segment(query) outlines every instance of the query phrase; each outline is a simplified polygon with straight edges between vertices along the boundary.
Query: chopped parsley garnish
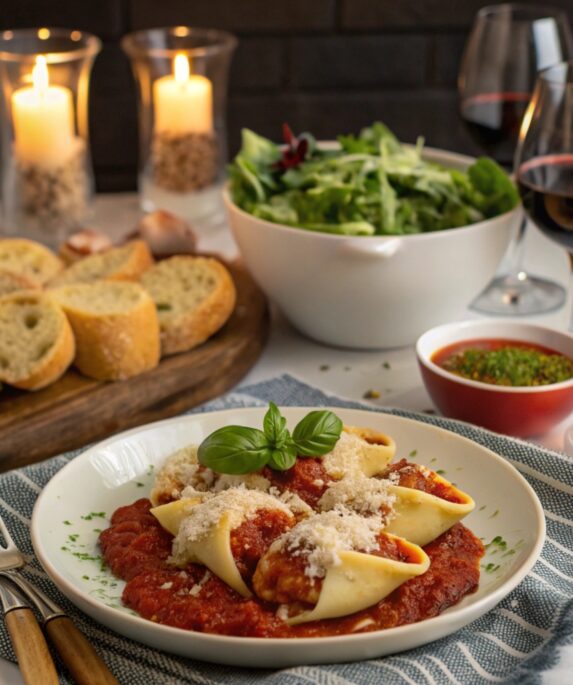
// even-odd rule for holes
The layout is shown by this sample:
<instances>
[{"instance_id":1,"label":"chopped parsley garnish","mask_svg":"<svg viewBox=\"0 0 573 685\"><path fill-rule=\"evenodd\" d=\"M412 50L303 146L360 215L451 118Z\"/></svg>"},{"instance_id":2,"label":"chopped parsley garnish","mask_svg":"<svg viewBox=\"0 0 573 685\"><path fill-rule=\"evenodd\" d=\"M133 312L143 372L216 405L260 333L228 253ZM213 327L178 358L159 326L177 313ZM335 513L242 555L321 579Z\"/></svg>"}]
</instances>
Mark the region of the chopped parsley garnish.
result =
<instances>
[{"instance_id":1,"label":"chopped parsley garnish","mask_svg":"<svg viewBox=\"0 0 573 685\"><path fill-rule=\"evenodd\" d=\"M541 386L566 381L573 377L573 360L561 354L546 352L535 347L515 346L508 345L495 349L485 349L478 347L471 347L453 354L440 364L445 370L468 379L489 384L517 387L526 387Z\"/></svg>"},{"instance_id":2,"label":"chopped parsley garnish","mask_svg":"<svg viewBox=\"0 0 573 685\"><path fill-rule=\"evenodd\" d=\"M92 512L80 518L84 519L82 520L90 521L94 519L95 518L106 518L106 513L104 512Z\"/></svg>"},{"instance_id":3,"label":"chopped parsley garnish","mask_svg":"<svg viewBox=\"0 0 573 685\"><path fill-rule=\"evenodd\" d=\"M488 573L492 573L500 569L500 564L496 564L492 562L491 562L489 563L483 567L486 572Z\"/></svg>"}]
</instances>

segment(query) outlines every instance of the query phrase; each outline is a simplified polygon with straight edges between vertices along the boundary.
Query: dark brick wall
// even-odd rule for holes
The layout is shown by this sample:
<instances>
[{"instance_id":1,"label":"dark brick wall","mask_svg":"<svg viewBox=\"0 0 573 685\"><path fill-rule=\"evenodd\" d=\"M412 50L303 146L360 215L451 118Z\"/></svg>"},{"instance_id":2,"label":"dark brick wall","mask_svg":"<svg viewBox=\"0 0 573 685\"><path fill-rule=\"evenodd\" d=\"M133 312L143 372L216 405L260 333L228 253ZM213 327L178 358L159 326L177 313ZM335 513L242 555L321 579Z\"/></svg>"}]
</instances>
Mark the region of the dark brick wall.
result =
<instances>
[{"instance_id":1,"label":"dark brick wall","mask_svg":"<svg viewBox=\"0 0 573 685\"><path fill-rule=\"evenodd\" d=\"M228 29L238 35L240 42L232 67L229 106L229 141L232 154L238 147L241 127L247 126L276 139L282 122L287 120L295 130L312 130L320 139L355 130L377 119L387 122L405 142L424 134L429 145L471 153L476 151L460 123L456 109L456 71L473 15L487 0L0 0L0 29L45 26L59 26L89 30L103 39L104 47L94 67L90 103L92 149L99 191L135 189L137 144L135 87L127 60L117 45L121 36L134 29L185 24ZM551 4L568 10L573 19L573 0L551 0Z\"/></svg>"}]
</instances>

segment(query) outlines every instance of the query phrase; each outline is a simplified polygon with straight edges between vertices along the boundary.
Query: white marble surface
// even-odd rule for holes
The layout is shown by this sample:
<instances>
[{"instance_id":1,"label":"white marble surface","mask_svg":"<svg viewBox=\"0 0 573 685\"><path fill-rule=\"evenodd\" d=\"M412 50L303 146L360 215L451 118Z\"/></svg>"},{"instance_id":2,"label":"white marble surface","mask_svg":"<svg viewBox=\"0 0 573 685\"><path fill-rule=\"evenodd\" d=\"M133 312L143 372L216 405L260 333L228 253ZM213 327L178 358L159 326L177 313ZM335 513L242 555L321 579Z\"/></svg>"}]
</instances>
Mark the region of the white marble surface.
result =
<instances>
[{"instance_id":1,"label":"white marble surface","mask_svg":"<svg viewBox=\"0 0 573 685\"><path fill-rule=\"evenodd\" d=\"M423 386L415 358L413 347L371 352L353 351L330 348L307 339L294 330L279 312L273 309L271 335L267 346L261 358L242 382L255 382L287 372L330 393L355 400L367 401L377 406L391 406L418 411L432 410L432 404ZM573 299L569 282L568 260L564 251L550 242L535 229L530 227L526 239L525 269L562 283L569 291L567 303L561 310L545 315L523 319L563 329L568 328L573 307ZM139 216L137 197L133 194L98 195L95 205L95 214L91 225L116 237L129 233ZM198 227L199 250L219 252L228 258L236 255L236 247L226 226L222 224L214 227ZM545 682L556 685L567 682L573 668L573 646L563 651L564 656L559 665L544 677ZM572 417L550 433L539 438L539 443L556 450L563 451L565 430ZM0 685L22 685L22 680L16 668L7 662L0 660ZM362 395L369 390L379 391L380 397L373 400L364 400ZM477 313L468 310L466 318L481 318Z\"/></svg>"}]
</instances>

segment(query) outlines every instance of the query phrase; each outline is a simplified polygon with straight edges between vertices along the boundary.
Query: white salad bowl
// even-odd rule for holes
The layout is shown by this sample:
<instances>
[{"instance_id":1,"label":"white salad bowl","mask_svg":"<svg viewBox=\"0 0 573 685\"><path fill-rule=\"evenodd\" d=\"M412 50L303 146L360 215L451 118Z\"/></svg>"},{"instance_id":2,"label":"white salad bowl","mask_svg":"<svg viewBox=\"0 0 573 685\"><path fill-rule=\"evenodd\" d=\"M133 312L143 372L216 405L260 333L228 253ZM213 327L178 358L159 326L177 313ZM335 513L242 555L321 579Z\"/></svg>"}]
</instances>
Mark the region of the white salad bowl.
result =
<instances>
[{"instance_id":1,"label":"white salad bowl","mask_svg":"<svg viewBox=\"0 0 573 685\"><path fill-rule=\"evenodd\" d=\"M459 228L404 236L346 236L314 232L262 220L240 209L232 200L227 188L224 198L232 231L248 269L267 296L277 304L293 325L303 333L320 342L335 346L366 349L382 349L412 344L423 331L442 323L461 318L466 308L492 278L507 246L514 226L522 211L521 206L494 218ZM476 160L470 157L434 149L426 149L423 156L446 167L464 170Z\"/></svg>"}]
</instances>

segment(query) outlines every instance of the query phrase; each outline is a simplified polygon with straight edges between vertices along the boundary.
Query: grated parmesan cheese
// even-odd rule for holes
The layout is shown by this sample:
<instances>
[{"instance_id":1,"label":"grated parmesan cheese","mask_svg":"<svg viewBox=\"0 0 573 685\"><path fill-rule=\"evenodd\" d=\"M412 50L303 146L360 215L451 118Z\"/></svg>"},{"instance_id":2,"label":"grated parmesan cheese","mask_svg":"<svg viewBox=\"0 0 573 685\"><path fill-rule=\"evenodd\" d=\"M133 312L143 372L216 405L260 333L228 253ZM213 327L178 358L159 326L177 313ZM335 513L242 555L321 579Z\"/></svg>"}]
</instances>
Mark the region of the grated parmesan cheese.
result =
<instances>
[{"instance_id":1,"label":"grated parmesan cheese","mask_svg":"<svg viewBox=\"0 0 573 685\"><path fill-rule=\"evenodd\" d=\"M339 509L317 514L305 519L283 534L271 545L269 552L285 551L293 556L304 556L306 560L305 576L323 578L328 568L342 563L338 552L354 550L368 553L378 548L377 536L382 526L381 516L363 517L351 511Z\"/></svg>"},{"instance_id":2,"label":"grated parmesan cheese","mask_svg":"<svg viewBox=\"0 0 573 685\"><path fill-rule=\"evenodd\" d=\"M188 545L198 541L207 536L213 527L217 525L225 513L228 517L231 529L238 527L243 521L253 517L257 511L262 509L279 510L290 516L293 515L288 506L278 499L268 494L255 490L249 490L243 486L228 489L207 498L202 502L190 510L189 515L182 522L173 543L173 555L172 559L175 563L188 557Z\"/></svg>"},{"instance_id":3,"label":"grated parmesan cheese","mask_svg":"<svg viewBox=\"0 0 573 685\"><path fill-rule=\"evenodd\" d=\"M204 585L211 577L211 572L207 569L204 575L200 581L192 586L189 590L189 594L192 596L197 597L200 593Z\"/></svg>"},{"instance_id":4,"label":"grated parmesan cheese","mask_svg":"<svg viewBox=\"0 0 573 685\"><path fill-rule=\"evenodd\" d=\"M381 514L383 518L383 523L386 524L391 516L396 497L390 489L390 483L386 480L368 478L362 475L349 475L339 481L333 482L318 501L318 505L323 512L335 509L348 509L363 515Z\"/></svg>"},{"instance_id":5,"label":"grated parmesan cheese","mask_svg":"<svg viewBox=\"0 0 573 685\"><path fill-rule=\"evenodd\" d=\"M280 604L282 605L279 605L275 613L275 614L280 620L285 621L289 618L289 606L285 604Z\"/></svg>"},{"instance_id":6,"label":"grated parmesan cheese","mask_svg":"<svg viewBox=\"0 0 573 685\"><path fill-rule=\"evenodd\" d=\"M310 516L316 512L297 494L288 490L284 490L282 493L276 486L271 486L269 489L269 493L288 506L291 512L298 518Z\"/></svg>"},{"instance_id":7,"label":"grated parmesan cheese","mask_svg":"<svg viewBox=\"0 0 573 685\"><path fill-rule=\"evenodd\" d=\"M150 497L152 502L156 504L161 501L177 499L182 496L182 490L186 487L191 487L196 491L206 492L210 489L215 479L215 474L212 470L199 465L197 458L198 445L189 445L170 455L156 475Z\"/></svg>"},{"instance_id":8,"label":"grated parmesan cheese","mask_svg":"<svg viewBox=\"0 0 573 685\"><path fill-rule=\"evenodd\" d=\"M357 457L365 442L360 436L344 431L342 431L340 437L332 451L323 456L322 463L329 476L336 479L342 478L347 475L361 473L359 461Z\"/></svg>"},{"instance_id":9,"label":"grated parmesan cheese","mask_svg":"<svg viewBox=\"0 0 573 685\"><path fill-rule=\"evenodd\" d=\"M250 490L258 490L264 492L268 492L270 485L270 481L259 473L254 472L240 475L220 474L214 484L213 491L218 492L235 487L243 486Z\"/></svg>"}]
</instances>

